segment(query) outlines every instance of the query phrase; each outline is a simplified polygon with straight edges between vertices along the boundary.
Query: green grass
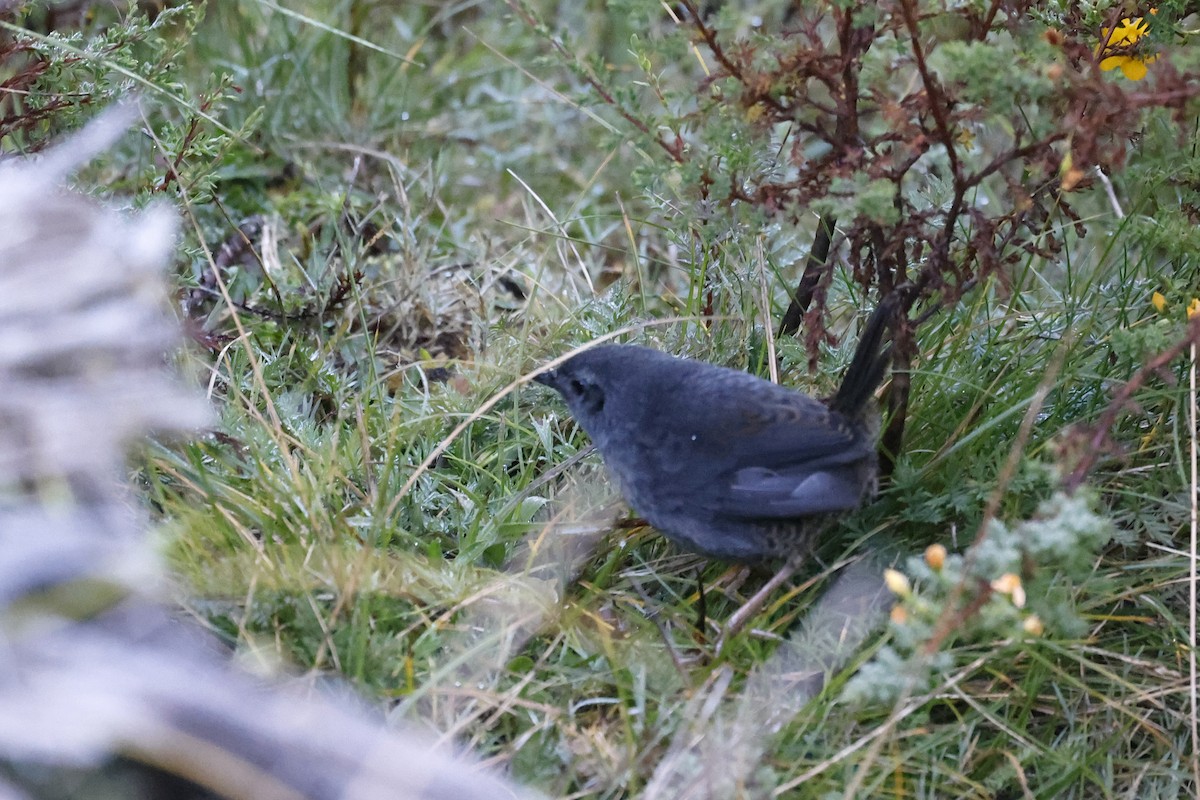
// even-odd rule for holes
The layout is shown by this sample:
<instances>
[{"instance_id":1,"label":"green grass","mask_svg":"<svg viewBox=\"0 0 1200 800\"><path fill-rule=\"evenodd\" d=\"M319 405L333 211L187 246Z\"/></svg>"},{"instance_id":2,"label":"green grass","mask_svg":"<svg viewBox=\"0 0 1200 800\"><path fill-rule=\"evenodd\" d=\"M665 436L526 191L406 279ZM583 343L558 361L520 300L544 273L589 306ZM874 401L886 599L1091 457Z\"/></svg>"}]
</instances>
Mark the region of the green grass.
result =
<instances>
[{"instance_id":1,"label":"green grass","mask_svg":"<svg viewBox=\"0 0 1200 800\"><path fill-rule=\"evenodd\" d=\"M778 319L788 291L776 277L816 223L807 218L760 262L753 233L693 254L680 221L698 213L643 189L637 174L652 158L562 65L547 60L547 44L498 4L288 4L212 2L171 76L194 99L227 73L236 87L207 110L237 137L208 126L190 150L181 132L199 109L150 96L151 122L170 154L182 147L180 203L187 223L179 284L191 287L244 219L261 213L274 221L278 261L230 267L192 321L216 335L180 356L184 372L212 391L219 424L191 441L150 446L137 473L182 584L180 602L240 649L299 670L344 674L398 720L421 719L552 796L614 798L665 790L667 765L722 772L730 741L745 743L744 796L835 797L857 784L857 797L1178 797L1192 787L1187 674L1187 429L1183 388L1167 379L1151 379L1113 432L1118 450L1091 477L1113 537L1109 545L1027 565L1028 610L995 596L923 662L908 641L946 609L947 589L928 574L912 606L915 627L878 625L815 697L758 688L784 638L816 613L833 564L866 553L915 575L928 543L967 550L1014 446L1020 467L1000 491L996 517L1028 537L1048 537L1049 522L1020 527L1054 491L1056 469L1068 464L1071 426L1095 422L1119 383L1182 328L1152 310L1150 292L1169 287L1178 312L1197 273L1194 255L1153 246L1154 218L1179 173L1149 166L1123 225L1098 194L1085 201L1089 230L1053 229L1064 248L1053 256L1029 255L921 328L906 443L893 484L875 504L838 522L813 561L745 632L716 652L718 628L762 580L680 552L651 531L612 525L621 512L594 455L572 462L588 443L549 390L514 383L539 364L593 338L629 326L629 338L714 362L762 371L764 318ZM800 342L778 342L785 384L827 395L850 357L856 287L840 273L830 289L842 342L824 347L818 373L809 375ZM632 73L627 45L637 19L591 4L560 21L618 74ZM900 704L849 701L855 668L894 655L907 690ZM447 381L428 379L446 363L420 332L448 324L434 307L464 296L456 323L464 333ZM142 137L106 166L139 187L163 155ZM1145 158L1170 150L1175 130L1159 119L1146 126ZM704 303L699 273L710 274L722 316L708 327L694 317ZM1021 423L1043 387L1047 392L1027 440L1018 439ZM454 266L463 277L434 292L429 273ZM1020 634L1031 608L1046 625L1041 637ZM698 68L680 60L661 79L680 80ZM370 318L386 311L392 328L371 329ZM707 620L698 631L701 583Z\"/></svg>"}]
</instances>

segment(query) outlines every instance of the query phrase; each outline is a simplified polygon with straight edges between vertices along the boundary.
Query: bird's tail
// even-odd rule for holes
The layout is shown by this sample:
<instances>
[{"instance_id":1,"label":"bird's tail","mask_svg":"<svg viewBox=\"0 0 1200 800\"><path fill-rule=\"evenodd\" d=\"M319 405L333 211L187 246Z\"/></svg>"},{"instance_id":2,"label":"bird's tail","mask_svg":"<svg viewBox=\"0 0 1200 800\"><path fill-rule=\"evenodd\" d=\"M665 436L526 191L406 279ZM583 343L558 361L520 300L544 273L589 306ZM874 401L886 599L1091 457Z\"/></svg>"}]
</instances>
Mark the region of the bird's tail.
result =
<instances>
[{"instance_id":1,"label":"bird's tail","mask_svg":"<svg viewBox=\"0 0 1200 800\"><path fill-rule=\"evenodd\" d=\"M894 294L882 299L868 320L849 367L837 392L829 404L831 409L849 417L857 417L882 380L891 358L892 346L882 347L883 340L899 304L899 296Z\"/></svg>"}]
</instances>

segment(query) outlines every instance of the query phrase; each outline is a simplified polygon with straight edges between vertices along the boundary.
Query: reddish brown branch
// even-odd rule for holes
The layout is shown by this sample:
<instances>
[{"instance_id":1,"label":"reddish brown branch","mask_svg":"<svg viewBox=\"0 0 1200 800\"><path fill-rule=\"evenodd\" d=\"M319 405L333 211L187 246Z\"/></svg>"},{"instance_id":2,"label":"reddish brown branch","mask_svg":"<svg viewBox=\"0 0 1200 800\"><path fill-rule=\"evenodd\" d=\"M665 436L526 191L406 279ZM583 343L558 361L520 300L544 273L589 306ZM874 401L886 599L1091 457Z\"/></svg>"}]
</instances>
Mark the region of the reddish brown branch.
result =
<instances>
[{"instance_id":1,"label":"reddish brown branch","mask_svg":"<svg viewBox=\"0 0 1200 800\"><path fill-rule=\"evenodd\" d=\"M924 87L929 99L928 107L934 118L940 140L945 149L956 184L961 181L960 166L952 126L948 121L946 115L950 105L939 83L929 70L920 40L914 0L901 0L900 4L905 24L910 36L914 59Z\"/></svg>"},{"instance_id":2,"label":"reddish brown branch","mask_svg":"<svg viewBox=\"0 0 1200 800\"><path fill-rule=\"evenodd\" d=\"M582 64L576 54L569 52L559 37L550 35L544 24L519 3L512 0L508 0L509 7L527 24L537 31L541 32L552 47L566 63L575 64L579 73L591 88L596 92L603 102L616 110L619 115L641 133L654 142L676 163L681 164L685 163L683 139L677 135L671 141L654 133L648 124L623 106L591 69Z\"/></svg>"},{"instance_id":3,"label":"reddish brown branch","mask_svg":"<svg viewBox=\"0 0 1200 800\"><path fill-rule=\"evenodd\" d=\"M1075 467L1063 482L1066 491L1073 492L1081 486L1088 473L1092 470L1102 454L1109 451L1111 444L1111 430L1121 412L1132 403L1133 396L1145 383L1150 376L1161 372L1192 345L1200 344L1200 314L1196 314L1189 322L1184 337L1149 360L1124 384L1114 393L1113 398L1087 434L1088 428L1081 431L1087 438L1085 446L1081 448L1083 453Z\"/></svg>"}]
</instances>

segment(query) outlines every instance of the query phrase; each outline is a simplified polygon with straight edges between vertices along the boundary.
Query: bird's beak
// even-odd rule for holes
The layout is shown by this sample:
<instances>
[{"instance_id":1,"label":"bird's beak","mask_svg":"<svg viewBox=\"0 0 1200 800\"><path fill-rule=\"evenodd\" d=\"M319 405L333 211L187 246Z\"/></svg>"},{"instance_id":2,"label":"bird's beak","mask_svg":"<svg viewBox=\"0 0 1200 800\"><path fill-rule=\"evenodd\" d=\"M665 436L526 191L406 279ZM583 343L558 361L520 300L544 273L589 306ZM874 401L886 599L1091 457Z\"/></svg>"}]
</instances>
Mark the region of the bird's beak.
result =
<instances>
[{"instance_id":1,"label":"bird's beak","mask_svg":"<svg viewBox=\"0 0 1200 800\"><path fill-rule=\"evenodd\" d=\"M557 370L548 370L533 377L534 381L554 388L557 384Z\"/></svg>"}]
</instances>

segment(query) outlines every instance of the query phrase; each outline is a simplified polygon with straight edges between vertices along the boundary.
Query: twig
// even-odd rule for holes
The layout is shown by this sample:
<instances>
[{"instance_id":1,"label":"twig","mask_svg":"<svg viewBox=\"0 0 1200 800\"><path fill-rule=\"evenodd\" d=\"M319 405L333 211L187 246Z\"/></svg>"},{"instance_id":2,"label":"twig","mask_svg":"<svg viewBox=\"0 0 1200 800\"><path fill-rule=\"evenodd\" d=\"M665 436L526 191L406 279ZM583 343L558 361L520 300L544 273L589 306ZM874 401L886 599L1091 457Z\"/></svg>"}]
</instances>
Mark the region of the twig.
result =
<instances>
[{"instance_id":1,"label":"twig","mask_svg":"<svg viewBox=\"0 0 1200 800\"><path fill-rule=\"evenodd\" d=\"M551 34L548 28L536 15L533 10L520 0L507 0L509 7L536 33L542 36L565 61L576 66L581 77L601 98L604 102L615 110L621 117L665 151L672 160L681 165L686 161L684 156L685 142L677 133L672 141L654 133L650 125L621 103L594 71L581 60L577 54L568 48L560 38Z\"/></svg>"},{"instance_id":2,"label":"twig","mask_svg":"<svg viewBox=\"0 0 1200 800\"><path fill-rule=\"evenodd\" d=\"M988 499L981 522L967 554L963 568L963 578L953 589L933 632L920 651L926 655L935 654L947 637L984 604L991 592L990 586L983 584L975 599L964 608L958 610L958 604L966 590L978 546L987 538L990 527L1025 452L1025 447L1050 391L1064 364L1069 346L1064 340L1033 396L1008 455L997 477L995 488Z\"/></svg>"},{"instance_id":3,"label":"twig","mask_svg":"<svg viewBox=\"0 0 1200 800\"><path fill-rule=\"evenodd\" d=\"M1141 388L1149 376L1162 370L1190 347L1194 348L1200 340L1200 314L1196 314L1190 320L1184 337L1143 365L1114 395L1113 399L1093 427L1082 456L1072 472L1064 481L1064 489L1068 492L1075 492L1109 444L1110 430L1120 413L1131 401L1132 396Z\"/></svg>"},{"instance_id":4,"label":"twig","mask_svg":"<svg viewBox=\"0 0 1200 800\"><path fill-rule=\"evenodd\" d=\"M792 295L791 301L780 324L779 337L796 333L809 306L822 273L827 270L830 248L837 221L836 217L828 214L819 218L817 228L802 277Z\"/></svg>"},{"instance_id":5,"label":"twig","mask_svg":"<svg viewBox=\"0 0 1200 800\"><path fill-rule=\"evenodd\" d=\"M1098 165L1093 168L1094 173L1101 183L1105 190L1106 194L1115 214L1118 219L1125 219L1125 215L1118 199L1111 181L1101 168Z\"/></svg>"},{"instance_id":6,"label":"twig","mask_svg":"<svg viewBox=\"0 0 1200 800\"><path fill-rule=\"evenodd\" d=\"M990 522L997 512L1001 501L1015 473L1025 449L1025 445L1044 404L1046 398L1064 362L1067 348L1063 345L1036 390L1008 456L998 475L995 489L990 496L981 522L963 568L964 577L953 589L931 635L918 651L918 658L926 659L936 653L949 635L985 604L991 592L990 586L983 583L973 599L961 610L958 605L967 588L974 554L987 536ZM878 757L886 741L887 736L911 709L906 708L916 688L915 679L910 679L893 708L893 712L880 728L879 734L871 744L842 796L847 800L854 798L865 780L871 765Z\"/></svg>"}]
</instances>

